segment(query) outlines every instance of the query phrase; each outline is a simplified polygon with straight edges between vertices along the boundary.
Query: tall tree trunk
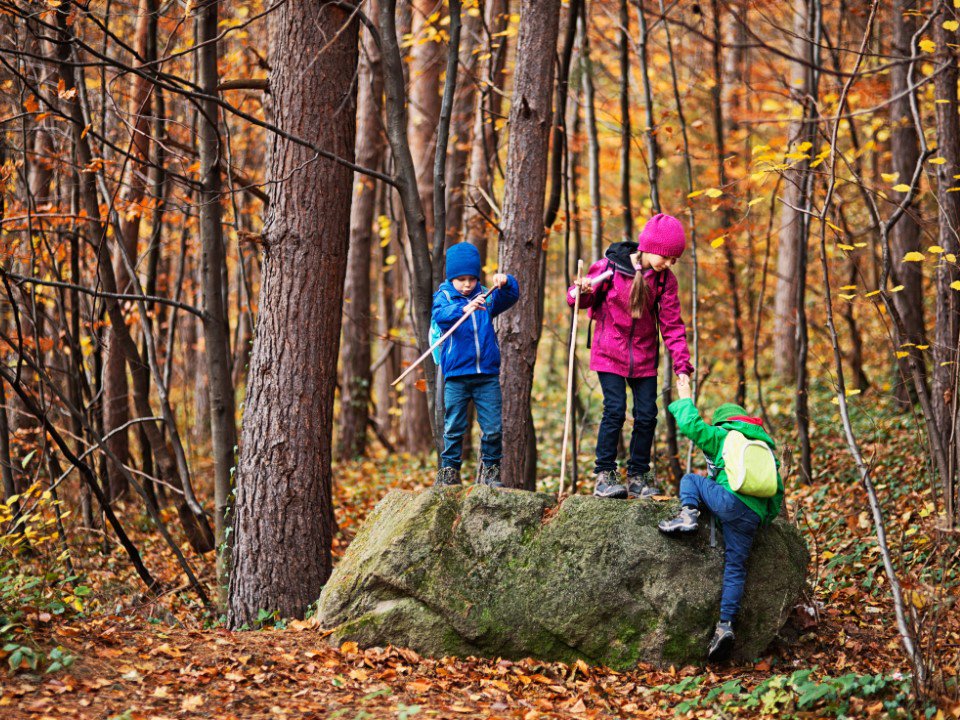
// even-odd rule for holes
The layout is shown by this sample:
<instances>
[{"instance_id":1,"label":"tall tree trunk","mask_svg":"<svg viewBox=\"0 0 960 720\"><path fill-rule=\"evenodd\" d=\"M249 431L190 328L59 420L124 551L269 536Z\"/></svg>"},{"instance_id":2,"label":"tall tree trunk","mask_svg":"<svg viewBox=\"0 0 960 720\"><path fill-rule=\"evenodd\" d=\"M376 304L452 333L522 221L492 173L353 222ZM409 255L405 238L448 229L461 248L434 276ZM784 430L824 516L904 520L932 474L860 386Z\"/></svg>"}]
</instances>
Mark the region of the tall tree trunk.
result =
<instances>
[{"instance_id":1,"label":"tall tree trunk","mask_svg":"<svg viewBox=\"0 0 960 720\"><path fill-rule=\"evenodd\" d=\"M227 288L223 285L226 263L222 223L221 188L221 139L218 107L215 100L219 83L217 41L219 0L208 0L198 11L196 33L199 52L197 61L201 88L212 98L201 102L199 117L200 193L200 230L202 246L202 262L205 352L208 381L212 450L214 466L215 534L218 550L218 588L221 604L225 604L230 568L230 538L226 532L231 492L231 470L234 466L234 450L237 443L236 416L229 339L229 324L224 300Z\"/></svg>"},{"instance_id":2,"label":"tall tree trunk","mask_svg":"<svg viewBox=\"0 0 960 720\"><path fill-rule=\"evenodd\" d=\"M619 61L619 94L621 125L620 168L620 181L621 201L623 208L623 240L634 240L634 229L632 211L630 153L632 138L630 111L629 7L627 0L620 0L619 13L618 57Z\"/></svg>"},{"instance_id":3,"label":"tall tree trunk","mask_svg":"<svg viewBox=\"0 0 960 720\"><path fill-rule=\"evenodd\" d=\"M450 141L452 145L448 158L447 173L447 201L446 246L461 240L466 194L465 180L473 142L474 116L473 112L476 106L477 90L476 73L478 56L476 50L482 23L481 15L477 12L468 12L463 19L459 53L459 61L462 68L457 86L452 115Z\"/></svg>"},{"instance_id":4,"label":"tall tree trunk","mask_svg":"<svg viewBox=\"0 0 960 720\"><path fill-rule=\"evenodd\" d=\"M328 309L341 307L348 251L352 172L338 163L316 157L313 151L271 134L267 154L270 208L265 230L265 256L259 314L250 371L237 480L234 567L230 582L228 622L231 627L255 624L261 609L299 618L315 600L331 569L332 514L331 501L331 431L341 314ZM271 97L276 124L343 158L353 160L356 122L352 82L358 59L358 24L348 10L324 1L314 3L278 3L269 17Z\"/></svg>"},{"instance_id":5,"label":"tall tree trunk","mask_svg":"<svg viewBox=\"0 0 960 720\"><path fill-rule=\"evenodd\" d=\"M347 274L344 292L346 319L343 332L341 402L338 455L344 459L362 456L366 451L366 444L372 381L371 366L371 256L378 185L373 179L357 173L354 178L350 228L350 239ZM382 165L385 147L382 131L381 112L383 88L379 49L371 36L365 34L358 78L357 163L363 167L378 168ZM372 0L367 9L368 16L375 22L379 11L377 0Z\"/></svg>"},{"instance_id":6,"label":"tall tree trunk","mask_svg":"<svg viewBox=\"0 0 960 720\"><path fill-rule=\"evenodd\" d=\"M796 376L797 281L799 248L804 227L803 219L797 209L802 203L802 188L808 161L802 159L784 173L784 185L783 200L780 206L780 220L779 243L777 255L777 282L774 300L774 369L785 383L793 382ZM807 0L793 0L794 14L794 39L792 43L794 56L800 60L791 65L791 88L802 87L806 76L806 63L811 62L812 50L807 33ZM788 137L792 153L807 138L803 122L793 122L788 129Z\"/></svg>"},{"instance_id":7,"label":"tall tree trunk","mask_svg":"<svg viewBox=\"0 0 960 720\"><path fill-rule=\"evenodd\" d=\"M902 258L909 252L919 251L921 230L919 222L920 207L910 206L893 228L890 237L893 260L891 271L894 285L903 285L903 290L893 295L893 300L901 316L907 334L903 341L917 344L924 344L925 333L922 289L923 263L902 262ZM909 90L909 63L897 62L890 68L890 144L892 172L899 177L894 184L910 183L920 155L917 133L911 109L914 92ZM916 0L895 0L891 12L892 55L898 59L911 57L913 36L916 31ZM899 369L895 392L900 402L907 403L914 394L911 390L911 372L908 358L901 358L896 361ZM902 204L905 195L891 189L891 202ZM897 349L912 353L920 352L912 346Z\"/></svg>"},{"instance_id":8,"label":"tall tree trunk","mask_svg":"<svg viewBox=\"0 0 960 720\"><path fill-rule=\"evenodd\" d=\"M484 7L486 27L490 33L486 60L481 62L484 69L483 90L478 94L471 149L467 196L463 218L463 238L477 246L480 252L482 262L486 264L488 239L490 232L489 221L496 221L496 212L486 198L493 198L493 169L498 165L498 139L497 124L502 108L504 77L509 39L506 30L509 18L509 0L487 0Z\"/></svg>"},{"instance_id":9,"label":"tall tree trunk","mask_svg":"<svg viewBox=\"0 0 960 720\"><path fill-rule=\"evenodd\" d=\"M600 179L600 155L595 106L594 72L590 53L589 34L589 3L583 2L579 29L580 37L580 46L579 57L584 108L584 120L586 127L588 150L588 182L591 207L591 263L599 260L603 255L603 228Z\"/></svg>"},{"instance_id":10,"label":"tall tree trunk","mask_svg":"<svg viewBox=\"0 0 960 720\"><path fill-rule=\"evenodd\" d=\"M425 216L427 237L432 238L434 223L434 163L437 129L440 117L440 75L445 60L443 44L427 38L428 34L439 30L441 3L437 0L412 0L413 18L412 34L414 42L410 55L410 76L408 140L416 168L417 186ZM436 12L436 20L430 19Z\"/></svg>"},{"instance_id":11,"label":"tall tree trunk","mask_svg":"<svg viewBox=\"0 0 960 720\"><path fill-rule=\"evenodd\" d=\"M142 211L142 202L145 196L148 180L152 86L148 79L138 74L133 76L131 112L134 119L131 142L132 159L128 162L125 183L119 199L122 236L120 240L130 258L137 258ZM129 406L129 393L124 356L119 346L115 328L110 328L104 382L105 432L114 432L107 445L117 456L119 462L129 462L129 443L127 430L117 430L130 421ZM156 56L156 0L140 0L135 33L135 42L138 54L147 64ZM114 500L127 492L127 480L113 463L108 463L109 481L108 497ZM130 279L125 262L118 256L113 264L119 292L130 292Z\"/></svg>"},{"instance_id":12,"label":"tall tree trunk","mask_svg":"<svg viewBox=\"0 0 960 720\"><path fill-rule=\"evenodd\" d=\"M732 242L736 221L729 196L721 199L721 229L730 236L723 246L725 261L727 288L730 295L734 349L737 377L737 387L734 401L741 406L745 404L746 394L746 377L744 339L736 263L733 255ZM721 188L725 188L727 183L725 140L726 129L723 117L723 69L721 44L717 41L713 46L714 83L711 90L716 142L718 181ZM714 34L718 39L721 35L721 21L717 0L713 0L713 8Z\"/></svg>"},{"instance_id":13,"label":"tall tree trunk","mask_svg":"<svg viewBox=\"0 0 960 720\"><path fill-rule=\"evenodd\" d=\"M559 0L522 0L514 88L510 116L510 134L498 265L501 270L515 275L526 299L498 318L497 329L502 353L501 382L503 393L503 479L508 487L524 487L524 466L531 427L529 423L531 391L541 319L539 311L540 265L544 234L543 217L554 70L559 21Z\"/></svg>"},{"instance_id":14,"label":"tall tree trunk","mask_svg":"<svg viewBox=\"0 0 960 720\"><path fill-rule=\"evenodd\" d=\"M960 195L949 191L956 186L955 176L960 172L960 123L957 92L958 70L955 33L946 30L942 23L955 18L951 3L940 1L944 17L934 20L934 38L940 54L935 82L937 134L937 155L946 161L936 166L937 188L939 215L939 244L947 254L960 255L958 236L960 229ZM942 254L937 264L936 283L936 317L933 360L932 392L937 423L944 437L953 439L955 431L951 409L955 403L958 335L960 331L960 293L950 288L952 283L960 280L960 274L955 263L949 263ZM958 467L955 460L950 466Z\"/></svg>"}]
</instances>

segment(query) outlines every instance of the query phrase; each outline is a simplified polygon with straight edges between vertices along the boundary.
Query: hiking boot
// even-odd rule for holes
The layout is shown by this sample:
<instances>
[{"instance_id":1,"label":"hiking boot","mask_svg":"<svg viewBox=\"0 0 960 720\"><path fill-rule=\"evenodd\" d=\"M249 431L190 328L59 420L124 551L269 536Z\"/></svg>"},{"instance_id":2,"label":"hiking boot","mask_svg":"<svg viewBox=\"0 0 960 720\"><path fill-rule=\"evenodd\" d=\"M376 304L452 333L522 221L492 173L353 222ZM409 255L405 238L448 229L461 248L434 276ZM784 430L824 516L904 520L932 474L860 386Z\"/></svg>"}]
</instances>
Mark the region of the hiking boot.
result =
<instances>
[{"instance_id":1,"label":"hiking boot","mask_svg":"<svg viewBox=\"0 0 960 720\"><path fill-rule=\"evenodd\" d=\"M662 490L657 486L655 474L652 469L640 475L628 475L627 482L628 498L649 498L654 496L663 494Z\"/></svg>"},{"instance_id":2,"label":"hiking boot","mask_svg":"<svg viewBox=\"0 0 960 720\"><path fill-rule=\"evenodd\" d=\"M708 660L712 662L722 662L729 658L735 638L731 623L720 621L717 625L709 646L708 653Z\"/></svg>"},{"instance_id":3,"label":"hiking boot","mask_svg":"<svg viewBox=\"0 0 960 720\"><path fill-rule=\"evenodd\" d=\"M623 499L627 499L627 490L625 486L620 483L617 472L612 470L597 472L596 479L596 483L593 495L602 498Z\"/></svg>"},{"instance_id":4,"label":"hiking boot","mask_svg":"<svg viewBox=\"0 0 960 720\"><path fill-rule=\"evenodd\" d=\"M504 485L500 478L500 465L498 464L487 465L483 464L481 470L478 483L486 485L492 488L503 488Z\"/></svg>"},{"instance_id":5,"label":"hiking boot","mask_svg":"<svg viewBox=\"0 0 960 720\"><path fill-rule=\"evenodd\" d=\"M684 506L676 517L662 521L658 525L658 529L665 534L671 535L693 533L698 529L699 510L695 508Z\"/></svg>"},{"instance_id":6,"label":"hiking boot","mask_svg":"<svg viewBox=\"0 0 960 720\"><path fill-rule=\"evenodd\" d=\"M451 467L443 467L438 470L434 486L452 486L461 484L460 473L458 468Z\"/></svg>"}]
</instances>

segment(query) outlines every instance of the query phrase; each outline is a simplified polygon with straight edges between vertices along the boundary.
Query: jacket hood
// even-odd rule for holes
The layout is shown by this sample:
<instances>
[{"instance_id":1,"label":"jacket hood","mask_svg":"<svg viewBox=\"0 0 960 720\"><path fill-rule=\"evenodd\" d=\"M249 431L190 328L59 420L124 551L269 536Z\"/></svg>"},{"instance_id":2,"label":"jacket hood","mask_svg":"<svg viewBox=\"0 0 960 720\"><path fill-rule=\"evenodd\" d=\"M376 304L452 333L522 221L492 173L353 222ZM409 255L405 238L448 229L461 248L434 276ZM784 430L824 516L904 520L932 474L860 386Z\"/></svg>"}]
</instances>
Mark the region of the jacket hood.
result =
<instances>
[{"instance_id":1,"label":"jacket hood","mask_svg":"<svg viewBox=\"0 0 960 720\"><path fill-rule=\"evenodd\" d=\"M610 245L604 256L613 263L618 270L630 276L634 276L636 272L632 262L630 256L638 251L638 243L631 241L622 241Z\"/></svg>"}]
</instances>

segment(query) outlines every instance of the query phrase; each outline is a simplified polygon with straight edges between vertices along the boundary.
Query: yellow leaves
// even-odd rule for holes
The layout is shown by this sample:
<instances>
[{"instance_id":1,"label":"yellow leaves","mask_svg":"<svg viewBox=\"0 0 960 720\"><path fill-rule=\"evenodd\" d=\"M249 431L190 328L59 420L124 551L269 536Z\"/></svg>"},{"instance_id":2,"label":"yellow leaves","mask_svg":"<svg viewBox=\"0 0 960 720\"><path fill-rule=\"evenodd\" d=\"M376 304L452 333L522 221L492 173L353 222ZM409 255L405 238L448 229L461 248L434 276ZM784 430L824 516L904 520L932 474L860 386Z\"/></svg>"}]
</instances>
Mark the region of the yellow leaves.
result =
<instances>
[{"instance_id":1,"label":"yellow leaves","mask_svg":"<svg viewBox=\"0 0 960 720\"><path fill-rule=\"evenodd\" d=\"M837 246L838 249L849 252L855 250L855 246L843 243L838 243Z\"/></svg>"},{"instance_id":2,"label":"yellow leaves","mask_svg":"<svg viewBox=\"0 0 960 720\"><path fill-rule=\"evenodd\" d=\"M881 173L881 177L884 182L896 182L899 178L899 171L894 173Z\"/></svg>"},{"instance_id":3,"label":"yellow leaves","mask_svg":"<svg viewBox=\"0 0 960 720\"><path fill-rule=\"evenodd\" d=\"M848 301L852 301L856 296L855 294L851 294L839 293L839 297L844 300Z\"/></svg>"},{"instance_id":4,"label":"yellow leaves","mask_svg":"<svg viewBox=\"0 0 960 720\"><path fill-rule=\"evenodd\" d=\"M957 291L960 291L960 280L956 281L953 281L950 285L951 289L953 289Z\"/></svg>"},{"instance_id":5,"label":"yellow leaves","mask_svg":"<svg viewBox=\"0 0 960 720\"><path fill-rule=\"evenodd\" d=\"M930 163L936 165L942 165L946 163L946 159L943 157L934 157L929 160Z\"/></svg>"},{"instance_id":6,"label":"yellow leaves","mask_svg":"<svg viewBox=\"0 0 960 720\"><path fill-rule=\"evenodd\" d=\"M951 32L955 32L960 26L960 22L953 20L947 20L942 23L942 27L947 30Z\"/></svg>"},{"instance_id":7,"label":"yellow leaves","mask_svg":"<svg viewBox=\"0 0 960 720\"><path fill-rule=\"evenodd\" d=\"M942 254L946 252L944 248L938 245L931 245L927 250L928 253L935 254Z\"/></svg>"},{"instance_id":8,"label":"yellow leaves","mask_svg":"<svg viewBox=\"0 0 960 720\"><path fill-rule=\"evenodd\" d=\"M839 289L843 291L847 291L856 290L857 285L844 285L846 286L841 286Z\"/></svg>"},{"instance_id":9,"label":"yellow leaves","mask_svg":"<svg viewBox=\"0 0 960 720\"><path fill-rule=\"evenodd\" d=\"M766 200L767 199L762 197L758 197L753 199L748 202L748 207L751 207Z\"/></svg>"},{"instance_id":10,"label":"yellow leaves","mask_svg":"<svg viewBox=\"0 0 960 720\"><path fill-rule=\"evenodd\" d=\"M895 185L892 189L897 192L903 193L907 193L911 190L911 186L907 184L902 183Z\"/></svg>"},{"instance_id":11,"label":"yellow leaves","mask_svg":"<svg viewBox=\"0 0 960 720\"><path fill-rule=\"evenodd\" d=\"M699 190L691 192L686 196L690 199L697 197L701 195L705 195L710 198L719 198L723 193L722 191L716 188L708 188L710 189Z\"/></svg>"},{"instance_id":12,"label":"yellow leaves","mask_svg":"<svg viewBox=\"0 0 960 720\"><path fill-rule=\"evenodd\" d=\"M932 53L936 48L936 44L932 40L928 38L923 38L918 44L919 49L924 52L928 53Z\"/></svg>"},{"instance_id":13,"label":"yellow leaves","mask_svg":"<svg viewBox=\"0 0 960 720\"><path fill-rule=\"evenodd\" d=\"M916 251L912 251L905 254L901 262L922 262L924 259L924 255L921 253Z\"/></svg>"},{"instance_id":14,"label":"yellow leaves","mask_svg":"<svg viewBox=\"0 0 960 720\"><path fill-rule=\"evenodd\" d=\"M725 236L719 236L710 242L712 248L719 248L724 244L725 240Z\"/></svg>"}]
</instances>

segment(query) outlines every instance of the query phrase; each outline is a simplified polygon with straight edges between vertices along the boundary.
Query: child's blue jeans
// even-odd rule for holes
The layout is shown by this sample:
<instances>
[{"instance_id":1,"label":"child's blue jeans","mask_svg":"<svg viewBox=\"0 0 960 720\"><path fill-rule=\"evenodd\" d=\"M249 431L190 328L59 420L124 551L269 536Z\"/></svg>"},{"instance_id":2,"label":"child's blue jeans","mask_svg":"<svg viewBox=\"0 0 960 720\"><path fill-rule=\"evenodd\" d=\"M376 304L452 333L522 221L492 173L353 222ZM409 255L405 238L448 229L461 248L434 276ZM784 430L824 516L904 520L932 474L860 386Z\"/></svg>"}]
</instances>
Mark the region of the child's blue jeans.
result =
<instances>
[{"instance_id":1,"label":"child's blue jeans","mask_svg":"<svg viewBox=\"0 0 960 720\"><path fill-rule=\"evenodd\" d=\"M485 466L498 465L502 458L502 402L499 376L492 374L474 374L444 378L444 449L441 455L441 467L461 468L463 434L467 431L467 418L468 401L473 400L481 430L481 459Z\"/></svg>"},{"instance_id":2,"label":"child's blue jeans","mask_svg":"<svg viewBox=\"0 0 960 720\"><path fill-rule=\"evenodd\" d=\"M603 411L598 433L595 469L596 473L617 469L617 444L626 418L627 400L626 387L628 383L633 393L633 427L630 441L627 468L628 476L641 475L650 469L652 443L657 421L657 377L629 378L612 373L597 372L603 395Z\"/></svg>"},{"instance_id":3,"label":"child's blue jeans","mask_svg":"<svg viewBox=\"0 0 960 720\"><path fill-rule=\"evenodd\" d=\"M714 480L694 474L687 474L680 481L680 499L682 504L697 507L704 505L720 520L725 544L725 559L721 600L720 621L732 622L739 610L746 577L746 567L753 541L760 524L760 517L731 492L717 484Z\"/></svg>"}]
</instances>

